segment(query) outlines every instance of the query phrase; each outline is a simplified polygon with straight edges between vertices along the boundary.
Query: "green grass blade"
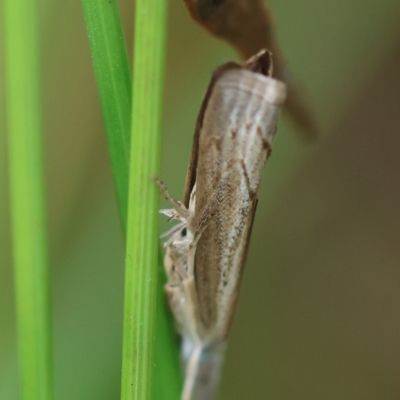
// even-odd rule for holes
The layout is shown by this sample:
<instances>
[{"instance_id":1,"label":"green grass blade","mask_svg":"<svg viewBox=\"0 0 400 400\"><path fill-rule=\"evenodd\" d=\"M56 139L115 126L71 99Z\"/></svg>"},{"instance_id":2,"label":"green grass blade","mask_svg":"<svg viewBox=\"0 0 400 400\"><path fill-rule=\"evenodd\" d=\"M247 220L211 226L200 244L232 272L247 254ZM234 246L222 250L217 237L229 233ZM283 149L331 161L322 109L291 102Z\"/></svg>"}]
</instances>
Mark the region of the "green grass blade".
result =
<instances>
[{"instance_id":1,"label":"green grass blade","mask_svg":"<svg viewBox=\"0 0 400 400\"><path fill-rule=\"evenodd\" d=\"M123 347L121 400L147 400L151 398L155 328L158 251L158 190L149 177L160 174L161 119L162 111L165 52L166 20L166 0L136 0L136 6L133 77L133 89L131 151L129 192L128 203L127 246L126 260Z\"/></svg>"},{"instance_id":2,"label":"green grass blade","mask_svg":"<svg viewBox=\"0 0 400 400\"><path fill-rule=\"evenodd\" d=\"M128 61L117 2L100 2L96 0L82 0L97 84L100 95L114 177L116 184L121 223L126 234L128 187L129 166L131 103L131 87ZM157 330L156 341L154 380L154 398L160 400L174 400L178 398L182 382L178 351L175 338L175 332L170 313L166 308L162 284L165 279L165 273L161 267L158 272L159 278L157 297L156 330Z\"/></svg>"},{"instance_id":3,"label":"green grass blade","mask_svg":"<svg viewBox=\"0 0 400 400\"><path fill-rule=\"evenodd\" d=\"M37 6L35 0L5 0L6 64L8 134L10 182L16 293L19 357L22 388L22 399L27 400L53 400L53 379L48 266L46 236L46 225L42 155L42 134L40 109L38 35Z\"/></svg>"},{"instance_id":4,"label":"green grass blade","mask_svg":"<svg viewBox=\"0 0 400 400\"><path fill-rule=\"evenodd\" d=\"M119 211L124 232L126 232L128 187L130 138L131 94L131 83L127 53L117 1L82 0L85 18L90 44L94 69L101 102L107 137L110 156L116 188Z\"/></svg>"}]
</instances>

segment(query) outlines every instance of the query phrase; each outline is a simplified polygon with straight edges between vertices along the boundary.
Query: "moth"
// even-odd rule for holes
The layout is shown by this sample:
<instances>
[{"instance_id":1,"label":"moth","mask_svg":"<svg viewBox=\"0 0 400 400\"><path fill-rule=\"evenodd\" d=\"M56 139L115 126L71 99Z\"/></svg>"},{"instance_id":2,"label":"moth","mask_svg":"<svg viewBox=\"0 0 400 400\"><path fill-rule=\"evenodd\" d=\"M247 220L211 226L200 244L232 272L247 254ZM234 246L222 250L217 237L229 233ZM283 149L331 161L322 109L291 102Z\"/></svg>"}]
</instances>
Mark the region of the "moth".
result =
<instances>
[{"instance_id":1,"label":"moth","mask_svg":"<svg viewBox=\"0 0 400 400\"><path fill-rule=\"evenodd\" d=\"M257 195L264 166L271 153L271 144L276 132L279 113L286 96L286 88L283 83L271 78L272 68L271 54L265 49L242 65L232 62L220 66L213 74L199 113L195 131L192 152L186 178L183 203L174 199L160 180L155 179L164 197L173 204L173 208L161 212L179 223L163 235L168 238L165 244L166 252L164 263L168 279L165 288L170 306L182 339L182 354L185 367L185 381L181 400L212 400L216 392L225 347L235 310L257 203Z\"/></svg>"}]
</instances>

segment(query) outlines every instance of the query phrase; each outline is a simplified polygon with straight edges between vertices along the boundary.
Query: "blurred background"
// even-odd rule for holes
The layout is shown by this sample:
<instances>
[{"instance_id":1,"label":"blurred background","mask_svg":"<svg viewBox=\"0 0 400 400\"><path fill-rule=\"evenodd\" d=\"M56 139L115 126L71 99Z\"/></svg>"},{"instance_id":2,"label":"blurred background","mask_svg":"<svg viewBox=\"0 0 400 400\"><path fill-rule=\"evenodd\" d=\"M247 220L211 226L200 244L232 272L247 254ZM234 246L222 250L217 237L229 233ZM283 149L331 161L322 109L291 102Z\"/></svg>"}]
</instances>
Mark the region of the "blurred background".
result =
<instances>
[{"instance_id":1,"label":"blurred background","mask_svg":"<svg viewBox=\"0 0 400 400\"><path fill-rule=\"evenodd\" d=\"M221 400L400 399L400 186L400 3L396 0L324 0L272 0L267 3L273 11L280 41L291 67L306 90L322 132L316 144L304 145L289 120L282 118L263 180L239 305L228 348L221 389ZM80 2L41 0L42 84L54 329L56 392L57 400L119 399L121 354L124 252L103 126ZM181 197L195 121L212 70L221 63L238 58L226 44L214 39L191 21L181 0L169 2L169 12L162 177L175 197ZM11 252L4 107L4 61L1 55L0 144L0 400L19 399L14 297ZM131 53L133 2L124 0L120 3ZM160 230L168 226L160 218ZM2 56L5 43L0 41Z\"/></svg>"}]
</instances>

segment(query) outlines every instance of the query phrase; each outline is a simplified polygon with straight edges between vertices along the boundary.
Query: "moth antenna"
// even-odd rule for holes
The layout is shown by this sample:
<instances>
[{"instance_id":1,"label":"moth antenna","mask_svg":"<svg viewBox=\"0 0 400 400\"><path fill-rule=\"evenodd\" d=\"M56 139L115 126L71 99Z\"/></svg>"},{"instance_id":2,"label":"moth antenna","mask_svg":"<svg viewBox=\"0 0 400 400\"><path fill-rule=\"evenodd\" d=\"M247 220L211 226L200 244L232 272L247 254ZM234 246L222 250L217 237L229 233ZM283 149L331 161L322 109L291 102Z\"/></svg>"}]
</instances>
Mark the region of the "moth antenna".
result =
<instances>
[{"instance_id":1,"label":"moth antenna","mask_svg":"<svg viewBox=\"0 0 400 400\"><path fill-rule=\"evenodd\" d=\"M182 203L171 196L164 182L159 179L155 177L150 178L157 184L160 190L161 195L168 201L171 202L174 207L174 208L180 217L186 220L186 219L190 218L190 215L187 209Z\"/></svg>"}]
</instances>

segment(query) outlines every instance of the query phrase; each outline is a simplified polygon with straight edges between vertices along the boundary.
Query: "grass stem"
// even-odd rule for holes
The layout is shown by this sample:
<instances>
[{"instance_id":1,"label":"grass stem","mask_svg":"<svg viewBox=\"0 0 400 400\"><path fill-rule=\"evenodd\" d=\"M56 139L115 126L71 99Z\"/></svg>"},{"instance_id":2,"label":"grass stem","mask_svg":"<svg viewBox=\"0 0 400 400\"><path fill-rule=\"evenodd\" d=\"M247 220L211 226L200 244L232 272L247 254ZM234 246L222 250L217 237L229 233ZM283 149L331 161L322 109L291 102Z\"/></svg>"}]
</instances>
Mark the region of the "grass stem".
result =
<instances>
[{"instance_id":1,"label":"grass stem","mask_svg":"<svg viewBox=\"0 0 400 400\"><path fill-rule=\"evenodd\" d=\"M44 182L43 174L42 137L39 80L39 58L37 4L36 0L5 0L5 7L7 111L10 182L13 238L18 334L18 344L22 390L22 399L27 400L53 400L53 372L49 285Z\"/></svg>"},{"instance_id":2,"label":"grass stem","mask_svg":"<svg viewBox=\"0 0 400 400\"><path fill-rule=\"evenodd\" d=\"M153 359L155 336L156 298L158 254L158 192L150 177L160 173L161 128L164 74L166 22L166 0L136 0L133 76L133 89L129 183L127 233L125 277L124 324L123 340L121 400L151 400Z\"/></svg>"}]
</instances>

